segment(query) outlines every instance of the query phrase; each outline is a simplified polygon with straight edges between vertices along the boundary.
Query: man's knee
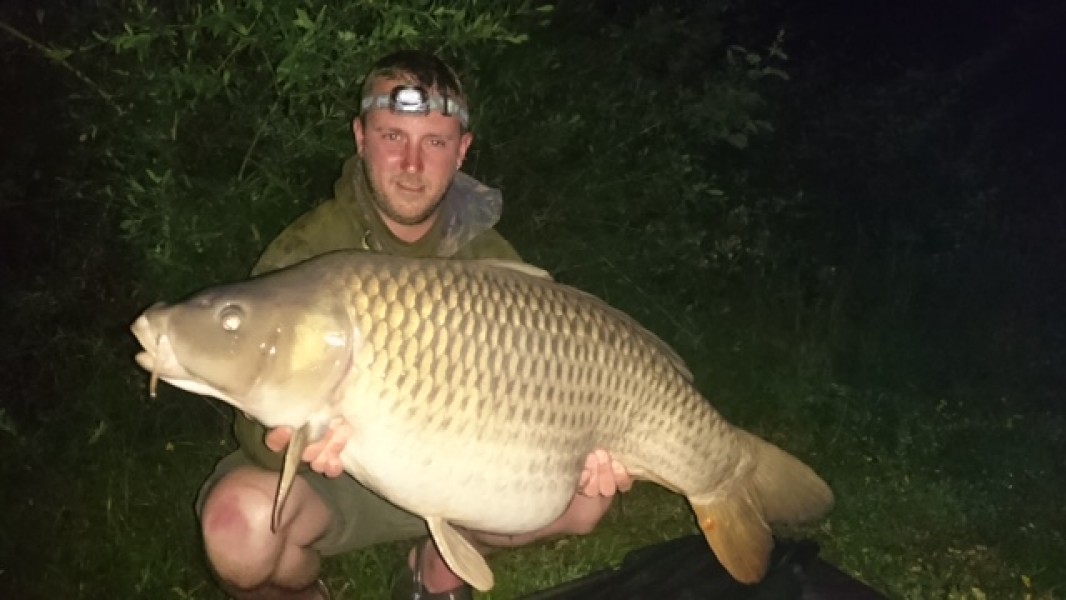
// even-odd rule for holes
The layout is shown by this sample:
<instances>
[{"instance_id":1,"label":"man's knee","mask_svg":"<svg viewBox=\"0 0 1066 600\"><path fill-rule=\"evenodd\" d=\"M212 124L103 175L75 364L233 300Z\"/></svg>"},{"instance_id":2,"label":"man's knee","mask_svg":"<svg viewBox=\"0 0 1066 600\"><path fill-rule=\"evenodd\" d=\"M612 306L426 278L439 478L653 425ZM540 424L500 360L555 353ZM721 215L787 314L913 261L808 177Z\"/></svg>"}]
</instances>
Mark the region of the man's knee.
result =
<instances>
[{"instance_id":1,"label":"man's knee","mask_svg":"<svg viewBox=\"0 0 1066 600\"><path fill-rule=\"evenodd\" d=\"M201 515L201 525L206 537L213 537L217 534L235 535L252 535L269 530L277 479L277 474L249 467L237 469L223 476L207 493Z\"/></svg>"},{"instance_id":2,"label":"man's knee","mask_svg":"<svg viewBox=\"0 0 1066 600\"><path fill-rule=\"evenodd\" d=\"M282 549L283 537L275 534L270 528L274 493L277 483L277 474L253 468L241 468L224 475L207 493L201 513L201 526L206 552L210 562L221 577L238 585L252 586L261 582L269 576Z\"/></svg>"}]
</instances>

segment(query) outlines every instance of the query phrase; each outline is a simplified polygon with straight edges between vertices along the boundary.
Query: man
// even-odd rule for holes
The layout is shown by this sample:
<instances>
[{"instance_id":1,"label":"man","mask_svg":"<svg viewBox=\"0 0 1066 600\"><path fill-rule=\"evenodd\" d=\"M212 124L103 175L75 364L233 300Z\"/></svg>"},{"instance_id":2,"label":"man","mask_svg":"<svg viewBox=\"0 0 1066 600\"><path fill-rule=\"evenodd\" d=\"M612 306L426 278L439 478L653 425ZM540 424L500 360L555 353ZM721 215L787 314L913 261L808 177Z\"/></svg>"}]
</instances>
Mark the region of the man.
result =
<instances>
[{"instance_id":1,"label":"man","mask_svg":"<svg viewBox=\"0 0 1066 600\"><path fill-rule=\"evenodd\" d=\"M493 228L502 210L501 194L458 171L474 136L468 131L468 108L458 80L448 66L431 55L404 50L379 60L363 83L360 115L352 124L358 154L347 161L335 188L335 197L300 217L268 246L252 273L277 269L334 249L355 248L415 257L488 258L520 260L516 252ZM428 535L422 520L382 500L343 472L338 456L352 430L350 423L337 423L322 440L308 447L303 456L313 470L303 471L294 484L276 533L270 530L270 516L283 449L292 435L287 428L266 432L262 426L238 414L234 430L242 449L224 458L203 486L197 503L208 560L228 592L236 598L329 598L329 592L318 578L321 558L382 542ZM606 512L616 491L629 489L631 478L604 451L589 455L579 492L560 519L539 531L512 537L467 531L478 549L523 545L549 536L588 533ZM446 567L431 540L418 542L408 557L409 573L399 578L395 597L426 600L471 598L471 589Z\"/></svg>"}]
</instances>

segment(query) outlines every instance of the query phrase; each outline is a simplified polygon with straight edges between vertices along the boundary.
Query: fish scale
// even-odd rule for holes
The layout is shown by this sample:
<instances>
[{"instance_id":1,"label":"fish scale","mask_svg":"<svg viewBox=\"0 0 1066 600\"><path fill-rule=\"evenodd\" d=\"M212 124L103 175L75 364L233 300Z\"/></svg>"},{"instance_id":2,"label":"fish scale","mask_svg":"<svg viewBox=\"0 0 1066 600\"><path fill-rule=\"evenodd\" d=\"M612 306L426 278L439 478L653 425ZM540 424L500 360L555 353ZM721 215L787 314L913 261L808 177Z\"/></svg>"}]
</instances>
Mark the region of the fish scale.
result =
<instances>
[{"instance_id":1,"label":"fish scale","mask_svg":"<svg viewBox=\"0 0 1066 600\"><path fill-rule=\"evenodd\" d=\"M712 550L736 579L753 583L765 573L771 542L770 523L807 521L824 513L832 504L832 492L809 467L776 447L728 423L693 386L691 374L678 354L636 321L592 295L555 282L532 266L496 261L421 260L341 250L246 282L217 287L177 305L151 307L132 325L144 349L137 362L174 385L222 398L271 427L287 425L298 431L288 451L275 512L276 523L304 443L332 419L342 416L355 430L340 456L347 472L389 500L424 518L448 565L479 589L491 588L493 578L486 562L455 527L512 535L540 529L558 517L573 498L586 456L597 447L609 451L634 477L651 480L687 497ZM225 312L230 328L219 326Z\"/></svg>"},{"instance_id":2,"label":"fish scale","mask_svg":"<svg viewBox=\"0 0 1066 600\"><path fill-rule=\"evenodd\" d=\"M435 301L433 292L417 299L421 312L406 302L407 314L397 315L393 282L410 279L402 264L398 270L385 269L358 274L360 279L373 278L374 282L366 286L368 308L359 319L361 329L373 331L373 339L385 344L408 324L425 319L424 312L440 312L446 316L436 320L438 342L450 348L467 350L443 355L453 379L433 382L438 390L450 390L434 395L438 398L460 397L460 414L465 402L481 399L476 421L483 426L469 433L462 442L473 447L494 447L538 423L535 415L559 411L556 397L584 387L583 399L574 394L574 403L582 407L572 419L569 434L543 441L569 449L573 463L584 457L598 440L592 438L592 411L607 414L593 404L598 398L585 382L605 371L620 372L617 363L595 363L592 354L608 355L600 347L574 341L598 341L595 333L603 330L590 324L590 316L581 304L574 310L567 310L565 289L538 285L539 280L517 277L495 282L477 278L460 278L450 269L457 263L437 263L445 272L431 277L451 284L442 304ZM367 376L382 382L386 401L396 402L396 412L411 420L418 412L402 413L404 404L422 406L426 399L408 390L404 374L418 368L414 363L394 367L399 351L378 352ZM545 382L549 362L557 362L560 355L573 365L568 379ZM567 493L555 492L557 505L569 500L578 472L564 478L556 476L554 484ZM497 522L475 522L471 515L456 519L480 528L507 532L516 526L504 520ZM468 507L486 491L470 488L454 502ZM515 320L498 319L496 307L527 305L524 311L511 313ZM493 370L491 355L514 356L517 364ZM527 474L504 463L497 477L505 479L513 472ZM512 343L500 349L484 342L509 337ZM523 490L528 487L524 478L503 488ZM498 390L506 390L511 383L517 388L514 395L498 397ZM490 285L495 302L486 302L482 288ZM513 505L522 503L522 498L500 498L501 502ZM435 506L414 506L417 513L441 509ZM632 352L610 355L632 361ZM490 411L482 409L490 397L496 400ZM491 270L490 275L512 275L505 271ZM459 338L474 342L460 345L451 340ZM549 355L550 339L556 340L554 352ZM430 414L438 404L432 401L426 407ZM429 418L427 430L441 421ZM363 286L349 286L356 293ZM628 373L635 373L637 368L629 366ZM499 414L499 425L491 422ZM631 375L629 387L636 387Z\"/></svg>"}]
</instances>

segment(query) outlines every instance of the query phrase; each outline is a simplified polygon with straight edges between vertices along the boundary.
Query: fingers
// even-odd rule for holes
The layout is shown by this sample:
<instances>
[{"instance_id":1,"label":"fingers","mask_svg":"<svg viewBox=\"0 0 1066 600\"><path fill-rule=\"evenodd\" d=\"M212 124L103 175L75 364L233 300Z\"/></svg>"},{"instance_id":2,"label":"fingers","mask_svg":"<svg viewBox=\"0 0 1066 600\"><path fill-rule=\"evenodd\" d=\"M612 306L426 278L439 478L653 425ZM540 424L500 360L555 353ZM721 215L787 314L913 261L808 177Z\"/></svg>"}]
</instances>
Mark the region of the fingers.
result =
<instances>
[{"instance_id":1,"label":"fingers","mask_svg":"<svg viewBox=\"0 0 1066 600\"><path fill-rule=\"evenodd\" d=\"M592 477L592 472L588 469L587 465L583 470L579 479L578 489L579 493L585 495L589 495L589 491L587 487Z\"/></svg>"},{"instance_id":2,"label":"fingers","mask_svg":"<svg viewBox=\"0 0 1066 600\"><path fill-rule=\"evenodd\" d=\"M598 485L598 495L609 497L614 495L617 490L611 468L611 457L604 449L597 449L594 453L597 462L596 469L596 478Z\"/></svg>"},{"instance_id":3,"label":"fingers","mask_svg":"<svg viewBox=\"0 0 1066 600\"><path fill-rule=\"evenodd\" d=\"M593 496L598 494L598 472L599 462L595 452L587 455L584 467L579 479L578 492L583 495L588 496Z\"/></svg>"},{"instance_id":4,"label":"fingers","mask_svg":"<svg viewBox=\"0 0 1066 600\"><path fill-rule=\"evenodd\" d=\"M337 435L331 429L323 439L309 446L305 451L303 457L310 465L312 469L328 477L335 477L340 475L343 470L343 466L340 459L340 455L348 439Z\"/></svg>"},{"instance_id":5,"label":"fingers","mask_svg":"<svg viewBox=\"0 0 1066 600\"><path fill-rule=\"evenodd\" d=\"M343 471L343 465L335 453L332 455L325 451L309 463L312 469L328 477L338 477Z\"/></svg>"},{"instance_id":6,"label":"fingers","mask_svg":"<svg viewBox=\"0 0 1066 600\"><path fill-rule=\"evenodd\" d=\"M610 497L619 492L627 492L632 488L633 480L622 464L615 460L603 449L597 449L587 456L584 468L579 479L578 492L586 496L601 496Z\"/></svg>"},{"instance_id":7,"label":"fingers","mask_svg":"<svg viewBox=\"0 0 1066 600\"><path fill-rule=\"evenodd\" d=\"M303 460L309 463L312 469L328 477L336 477L343 473L343 463L341 459L341 454L353 432L351 425L346 422L336 424L328 430L323 438L307 447L302 456Z\"/></svg>"},{"instance_id":8,"label":"fingers","mask_svg":"<svg viewBox=\"0 0 1066 600\"><path fill-rule=\"evenodd\" d=\"M292 429L288 427L278 427L268 431L264 439L264 442L268 449L274 452L281 452L288 445L293 433Z\"/></svg>"},{"instance_id":9,"label":"fingers","mask_svg":"<svg viewBox=\"0 0 1066 600\"><path fill-rule=\"evenodd\" d=\"M611 460L611 464L612 478L619 492L628 492L632 487L633 483L633 479L623 465L617 461Z\"/></svg>"}]
</instances>

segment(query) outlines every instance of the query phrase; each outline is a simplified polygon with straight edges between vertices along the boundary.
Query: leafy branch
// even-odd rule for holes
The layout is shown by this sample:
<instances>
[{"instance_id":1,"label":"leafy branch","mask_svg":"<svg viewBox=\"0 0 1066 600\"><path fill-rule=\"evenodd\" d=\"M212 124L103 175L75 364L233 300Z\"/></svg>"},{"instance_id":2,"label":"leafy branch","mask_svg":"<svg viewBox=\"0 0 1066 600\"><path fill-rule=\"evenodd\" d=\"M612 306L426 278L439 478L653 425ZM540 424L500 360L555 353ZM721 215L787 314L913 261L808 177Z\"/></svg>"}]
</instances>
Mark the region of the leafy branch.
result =
<instances>
[{"instance_id":1,"label":"leafy branch","mask_svg":"<svg viewBox=\"0 0 1066 600\"><path fill-rule=\"evenodd\" d=\"M124 112L113 100L113 97L94 81L80 70L72 65L67 59L73 52L70 50L47 46L35 40L4 21L0 20L0 29L37 51L48 60L64 68L89 87L120 115Z\"/></svg>"}]
</instances>

